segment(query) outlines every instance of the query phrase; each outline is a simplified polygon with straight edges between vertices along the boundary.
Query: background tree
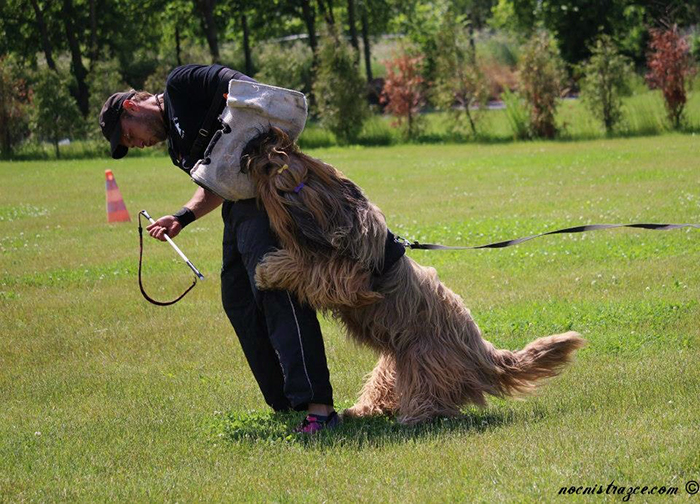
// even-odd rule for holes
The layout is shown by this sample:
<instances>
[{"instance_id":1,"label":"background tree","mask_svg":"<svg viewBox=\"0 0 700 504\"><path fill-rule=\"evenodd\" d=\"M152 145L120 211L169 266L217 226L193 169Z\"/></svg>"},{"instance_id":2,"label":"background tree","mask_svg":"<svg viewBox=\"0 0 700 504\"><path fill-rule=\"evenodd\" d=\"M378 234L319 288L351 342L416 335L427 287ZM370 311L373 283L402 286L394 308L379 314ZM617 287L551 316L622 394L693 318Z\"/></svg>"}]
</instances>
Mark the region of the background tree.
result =
<instances>
[{"instance_id":1,"label":"background tree","mask_svg":"<svg viewBox=\"0 0 700 504\"><path fill-rule=\"evenodd\" d=\"M215 15L216 0L194 0L195 5L200 18L202 29L205 35L211 56L211 63L220 63L220 57L218 35L218 30Z\"/></svg>"},{"instance_id":2,"label":"background tree","mask_svg":"<svg viewBox=\"0 0 700 504\"><path fill-rule=\"evenodd\" d=\"M535 33L525 46L519 66L521 93L528 103L530 108L530 123L533 135L537 137L553 138L557 132L555 121L555 114L566 74L564 65L554 41L546 31L542 30Z\"/></svg>"},{"instance_id":3,"label":"background tree","mask_svg":"<svg viewBox=\"0 0 700 504\"><path fill-rule=\"evenodd\" d=\"M47 64L51 70L56 71L56 66L53 57L53 44L50 39L47 24L45 20L43 9L39 4L37 0L30 0L35 15L36 25L41 37L42 46Z\"/></svg>"},{"instance_id":4,"label":"background tree","mask_svg":"<svg viewBox=\"0 0 700 504\"><path fill-rule=\"evenodd\" d=\"M74 25L75 13L72 0L63 0L62 9L62 17L69 49L71 56L71 69L75 79L76 87L73 91L73 95L76 100L81 113L86 118L89 112L89 91L86 80L88 72L83 63L82 58L82 50L79 38L78 27Z\"/></svg>"},{"instance_id":5,"label":"background tree","mask_svg":"<svg viewBox=\"0 0 700 504\"><path fill-rule=\"evenodd\" d=\"M690 26L697 25L700 21L700 3L695 1L681 0L640 0L630 3L637 4L645 10L647 24L651 25L662 26L668 28L674 25L685 26Z\"/></svg>"},{"instance_id":6,"label":"background tree","mask_svg":"<svg viewBox=\"0 0 700 504\"><path fill-rule=\"evenodd\" d=\"M33 7L33 2L28 2L21 0L5 0L0 3L0 55L12 54L20 66L24 64L31 65L36 63L38 54L44 53L44 49L48 49L48 60L55 66L55 57L54 59L56 37L52 26L48 26L48 20L52 18L52 13L48 12L46 7L37 3L41 20L37 20L37 14ZM42 28L45 33L42 37Z\"/></svg>"},{"instance_id":7,"label":"background tree","mask_svg":"<svg viewBox=\"0 0 700 504\"><path fill-rule=\"evenodd\" d=\"M320 13L323 17L326 23L329 27L335 25L334 4L333 0L316 0Z\"/></svg>"},{"instance_id":8,"label":"background tree","mask_svg":"<svg viewBox=\"0 0 700 504\"><path fill-rule=\"evenodd\" d=\"M372 81L374 77L371 61L372 46L376 38L387 32L394 11L390 1L392 0L358 0L358 6L361 30L361 36L363 44L363 54L365 73L368 82Z\"/></svg>"},{"instance_id":9,"label":"background tree","mask_svg":"<svg viewBox=\"0 0 700 504\"><path fill-rule=\"evenodd\" d=\"M477 62L477 57L472 44L470 34L465 26L469 24L465 17L454 18L450 16L445 19L437 35L438 58L436 63L438 79L434 86L435 102L438 107L447 111L451 118L453 131L457 133L469 132L472 136L477 136L477 122L488 100L488 89L482 72Z\"/></svg>"},{"instance_id":10,"label":"background tree","mask_svg":"<svg viewBox=\"0 0 700 504\"><path fill-rule=\"evenodd\" d=\"M406 0L395 4L395 12L392 23L396 30L406 34L410 41L417 46L424 57L422 73L427 82L433 82L437 80L437 59L439 54L436 37L444 20L453 17L462 17L469 32L470 45L474 53L475 39L475 30L485 26L486 19L494 3L494 0L436 0L432 2L425 2L421 0Z\"/></svg>"},{"instance_id":11,"label":"background tree","mask_svg":"<svg viewBox=\"0 0 700 504\"><path fill-rule=\"evenodd\" d=\"M311 91L312 83L312 54L310 48L303 41L296 41L292 43L270 42L259 44L258 49L259 68L256 77L259 81L278 86L294 89L307 93Z\"/></svg>"},{"instance_id":12,"label":"background tree","mask_svg":"<svg viewBox=\"0 0 700 504\"><path fill-rule=\"evenodd\" d=\"M684 37L679 33L678 26L665 29L651 29L651 36L650 51L648 55L648 65L649 71L646 77L649 84L653 87L659 88L663 94L669 119L673 127L678 129L682 123L684 110L687 100L687 89L695 71L688 44Z\"/></svg>"},{"instance_id":13,"label":"background tree","mask_svg":"<svg viewBox=\"0 0 700 504\"><path fill-rule=\"evenodd\" d=\"M421 66L420 75L424 82L431 83L437 81L437 60L438 56L437 41L437 34L444 18L454 14L450 9L450 0L437 0L432 3L425 3L419 0L407 0L396 7L396 12L392 24L398 32L405 33L407 38L416 48L416 52L421 54L420 62ZM393 60L398 64L399 58ZM407 64L407 59L402 62ZM422 100L429 97L423 96Z\"/></svg>"},{"instance_id":14,"label":"background tree","mask_svg":"<svg viewBox=\"0 0 700 504\"><path fill-rule=\"evenodd\" d=\"M298 2L299 11L304 22L307 32L309 45L314 56L313 67L316 68L317 64L317 56L318 43L316 33L316 13L314 8L309 0L297 0Z\"/></svg>"},{"instance_id":15,"label":"background tree","mask_svg":"<svg viewBox=\"0 0 700 504\"><path fill-rule=\"evenodd\" d=\"M14 147L29 134L29 120L27 110L31 102L31 92L26 80L17 74L17 70L8 57L0 57L0 156L7 159L12 157Z\"/></svg>"},{"instance_id":16,"label":"background tree","mask_svg":"<svg viewBox=\"0 0 700 504\"><path fill-rule=\"evenodd\" d=\"M32 115L32 130L41 137L51 142L55 148L56 157L60 159L59 141L64 138L68 138L81 127L82 119L74 100L70 97L65 80L59 73L45 69L40 75L34 89Z\"/></svg>"},{"instance_id":17,"label":"background tree","mask_svg":"<svg viewBox=\"0 0 700 504\"><path fill-rule=\"evenodd\" d=\"M580 70L583 76L580 81L581 95L584 102L595 117L602 121L607 133L611 133L614 127L621 117L622 101L622 96L629 93L629 82L632 71L629 59L621 55L610 36L601 35L591 50L592 55L588 61L581 65Z\"/></svg>"},{"instance_id":18,"label":"background tree","mask_svg":"<svg viewBox=\"0 0 700 504\"><path fill-rule=\"evenodd\" d=\"M639 35L644 33L644 25L648 22L642 2L631 0L604 0L592 2L588 0L499 0L493 11L492 26L505 29L520 35L524 39L529 39L537 30L544 28L556 38L563 59L570 64L575 64L587 59L598 35L607 34L624 41L622 45L628 48L631 56L635 53L641 55L644 40Z\"/></svg>"},{"instance_id":19,"label":"background tree","mask_svg":"<svg viewBox=\"0 0 700 504\"><path fill-rule=\"evenodd\" d=\"M368 5L367 7L368 0L366 0L361 3L360 8L361 32L363 43L363 52L365 68L365 73L368 83L373 80L373 72L371 64L371 48L369 28L369 18Z\"/></svg>"},{"instance_id":20,"label":"background tree","mask_svg":"<svg viewBox=\"0 0 700 504\"><path fill-rule=\"evenodd\" d=\"M163 39L161 17L165 0L144 0L138 3L133 0L97 4L91 9L91 0L62 0L58 1L40 0L8 0L0 3L0 48L0 54L9 53L16 55L19 64L35 69L43 64L39 56L43 55L47 65L61 71L69 70L74 78L70 80L71 92L83 115L89 114L90 92L89 83L91 74L98 61L118 58L121 77L133 87L139 88L156 67L158 49Z\"/></svg>"},{"instance_id":21,"label":"background tree","mask_svg":"<svg viewBox=\"0 0 700 504\"><path fill-rule=\"evenodd\" d=\"M355 0L347 0L347 19L348 29L350 36L350 42L355 52L356 61L359 65L360 57L360 52L359 43L356 20L356 7Z\"/></svg>"},{"instance_id":22,"label":"background tree","mask_svg":"<svg viewBox=\"0 0 700 504\"><path fill-rule=\"evenodd\" d=\"M138 3L132 0L121 0L117 2L98 2L95 23L97 30L97 44L101 62L115 59L119 62L119 76L133 88L142 89L145 81L156 69L159 63L159 53L163 41L167 41L166 49L172 47L171 41L174 37L170 36L166 39L163 32L171 26L163 18L166 3L171 3L164 0L143 0ZM89 10L85 0L72 0L77 14L75 23L80 43L87 53L90 43L91 24L88 14ZM195 17L190 14L190 24L194 24ZM185 24L183 29L189 29L189 25Z\"/></svg>"},{"instance_id":23,"label":"background tree","mask_svg":"<svg viewBox=\"0 0 700 504\"><path fill-rule=\"evenodd\" d=\"M341 39L337 27L329 27L328 33L323 39L319 48L317 76L314 85L314 93L316 97L318 113L322 124L335 134L340 143L350 143L355 142L368 115L368 107L364 97L365 85L356 65L355 53L345 41Z\"/></svg>"},{"instance_id":24,"label":"background tree","mask_svg":"<svg viewBox=\"0 0 700 504\"><path fill-rule=\"evenodd\" d=\"M168 72L176 65L217 61L278 85L300 89L307 93L313 112L318 113L312 86L319 53L317 31L333 24L354 47L353 61L363 60L363 73L371 82L365 92L376 104L385 79L374 79L377 69L371 58L380 36L384 38L376 48L385 52L397 34L420 53L420 105L399 113L403 125L410 124L411 135L416 135L416 113L426 100L450 112L454 131L478 132L478 107L483 79L488 82L490 96L496 99L503 90L516 90L515 71L521 44L541 27L547 28L564 58L571 63L584 61L591 55L592 42L600 33L611 37L620 53L633 59L639 72L646 63L646 48L650 39L649 25L661 29L678 23L678 32L691 36L693 50L700 54L700 3L676 0L447 0L177 0L1 0L0 5L0 57L7 56L27 75L45 68L72 78L63 80L90 127L90 136L100 136L94 118L110 90L134 88L160 92ZM527 95L526 89L534 83L526 80L513 104L528 96L537 102L530 115L532 120L532 134L552 135L555 130L552 119L556 100L546 106L541 95ZM669 84L652 84L665 90L672 124L681 124L687 78L682 93ZM459 27L459 43L447 44L442 31L449 22ZM606 127L615 122L615 106L603 106ZM515 38L485 27L501 26L519 35ZM516 109L517 134L521 136L520 106ZM393 85L397 91L403 87L395 72ZM538 128L547 123L553 128Z\"/></svg>"},{"instance_id":25,"label":"background tree","mask_svg":"<svg viewBox=\"0 0 700 504\"><path fill-rule=\"evenodd\" d=\"M168 67L182 66L185 60L184 47L187 41L195 40L195 31L192 14L193 6L189 0L175 0L168 2L163 9L159 16L162 29L159 44L159 60Z\"/></svg>"},{"instance_id":26,"label":"background tree","mask_svg":"<svg viewBox=\"0 0 700 504\"><path fill-rule=\"evenodd\" d=\"M243 43L245 62L245 73L250 76L254 75L252 60L250 37L250 31L248 23L248 14L245 9L242 9L240 13L240 20L243 37Z\"/></svg>"},{"instance_id":27,"label":"background tree","mask_svg":"<svg viewBox=\"0 0 700 504\"><path fill-rule=\"evenodd\" d=\"M387 71L386 81L381 99L386 105L385 111L397 117L396 125L403 128L405 137L409 139L415 138L420 130L421 123L419 114L425 103L424 94L424 79L421 73L423 56L413 56L404 51L385 63Z\"/></svg>"},{"instance_id":28,"label":"background tree","mask_svg":"<svg viewBox=\"0 0 700 504\"><path fill-rule=\"evenodd\" d=\"M117 59L113 58L110 60L102 60L97 62L89 74L87 82L91 90L90 94L89 105L90 112L86 121L86 130L88 138L95 139L102 141L103 137L99 125L98 120L99 114L106 99L114 93L127 90L131 87L124 82L119 71L119 63ZM163 90L165 79L161 79L157 86L151 88L146 85L145 89L152 92L158 92Z\"/></svg>"}]
</instances>

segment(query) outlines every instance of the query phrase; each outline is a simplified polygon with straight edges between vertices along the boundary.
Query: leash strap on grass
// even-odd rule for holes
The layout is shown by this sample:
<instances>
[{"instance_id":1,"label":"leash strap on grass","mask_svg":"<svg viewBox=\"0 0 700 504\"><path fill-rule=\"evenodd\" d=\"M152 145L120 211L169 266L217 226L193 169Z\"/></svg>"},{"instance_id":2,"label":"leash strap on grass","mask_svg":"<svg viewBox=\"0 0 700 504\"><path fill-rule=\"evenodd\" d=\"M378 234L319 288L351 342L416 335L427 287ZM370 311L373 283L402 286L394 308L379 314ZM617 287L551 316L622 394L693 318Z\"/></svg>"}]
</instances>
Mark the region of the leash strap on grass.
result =
<instances>
[{"instance_id":1,"label":"leash strap on grass","mask_svg":"<svg viewBox=\"0 0 700 504\"><path fill-rule=\"evenodd\" d=\"M143 229L141 221L142 213L139 211L138 218L139 244L140 250L139 255L138 276L139 288L144 298L151 303L158 306L168 306L174 304L182 299L188 292L194 288L197 283L197 277L195 274L193 283L179 296L173 300L164 302L155 300L148 295L145 290L143 285L142 278L143 245Z\"/></svg>"},{"instance_id":2,"label":"leash strap on grass","mask_svg":"<svg viewBox=\"0 0 700 504\"><path fill-rule=\"evenodd\" d=\"M395 241L401 244L407 248L421 250L468 250L490 248L502 248L515 245L540 237L548 235L568 233L578 233L597 230L619 228L625 227L630 228L636 228L652 230L667 230L683 228L693 228L700 229L700 224L664 224L641 223L637 224L596 224L572 227L543 233L516 239L498 242L477 246L448 246L437 244L423 244L416 241L412 242L399 236L395 236Z\"/></svg>"}]
</instances>

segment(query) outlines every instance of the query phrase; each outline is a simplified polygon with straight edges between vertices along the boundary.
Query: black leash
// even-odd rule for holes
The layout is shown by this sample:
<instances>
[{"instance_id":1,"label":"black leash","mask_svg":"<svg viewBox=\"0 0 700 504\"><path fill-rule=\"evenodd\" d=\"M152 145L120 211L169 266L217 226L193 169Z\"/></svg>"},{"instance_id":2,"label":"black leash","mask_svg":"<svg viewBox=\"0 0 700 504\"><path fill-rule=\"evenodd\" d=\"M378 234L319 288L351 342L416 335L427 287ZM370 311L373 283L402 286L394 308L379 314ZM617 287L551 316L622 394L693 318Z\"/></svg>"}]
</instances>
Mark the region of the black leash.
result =
<instances>
[{"instance_id":1,"label":"black leash","mask_svg":"<svg viewBox=\"0 0 700 504\"><path fill-rule=\"evenodd\" d=\"M667 224L640 223L636 224L598 224L578 226L551 231L525 237L476 246L447 246L439 244L426 244L416 241L412 242L398 235L394 236L394 241L408 249L419 250L470 250L490 248L503 248L516 245L543 236L568 233L578 233L597 230L620 228L632 228L663 231L684 228L693 228L700 229L700 224ZM138 219L139 243L140 250L139 255L138 280L140 290L145 299L155 305L162 306L172 305L180 300L195 287L198 278L195 274L193 282L183 293L174 300L163 302L151 298L144 290L142 279L143 245L143 230L141 219L143 212L139 212ZM196 272L196 268L187 261L191 268Z\"/></svg>"},{"instance_id":2,"label":"black leash","mask_svg":"<svg viewBox=\"0 0 700 504\"><path fill-rule=\"evenodd\" d=\"M145 291L142 281L142 269L143 247L143 229L141 221L143 212L139 212L138 217L139 244L140 248L139 256L138 275L139 288L144 298L148 301L155 305L162 306L169 306L179 301L190 291L194 288L197 283L197 277L195 274L193 283L179 296L174 300L162 302L163 301L158 301L150 297Z\"/></svg>"},{"instance_id":3,"label":"black leash","mask_svg":"<svg viewBox=\"0 0 700 504\"><path fill-rule=\"evenodd\" d=\"M598 224L579 226L556 230L516 239L475 246L448 246L437 244L423 244L416 241L412 242L397 235L394 240L407 248L419 250L468 250L490 248L502 248L515 245L540 237L548 235L567 233L579 233L589 231L627 227L628 228L636 228L652 230L667 230L683 228L687 227L700 229L700 224L665 224L642 223L638 224Z\"/></svg>"}]
</instances>

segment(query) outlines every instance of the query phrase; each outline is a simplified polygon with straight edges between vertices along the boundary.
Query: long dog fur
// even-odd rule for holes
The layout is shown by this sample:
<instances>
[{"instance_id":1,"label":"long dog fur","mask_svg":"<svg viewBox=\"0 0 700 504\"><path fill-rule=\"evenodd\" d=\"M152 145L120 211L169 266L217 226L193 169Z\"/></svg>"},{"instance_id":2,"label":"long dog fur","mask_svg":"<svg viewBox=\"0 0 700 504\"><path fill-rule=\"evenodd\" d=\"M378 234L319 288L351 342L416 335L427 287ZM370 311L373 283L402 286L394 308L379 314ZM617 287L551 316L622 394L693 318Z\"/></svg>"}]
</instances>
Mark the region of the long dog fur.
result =
<instances>
[{"instance_id":1,"label":"long dog fur","mask_svg":"<svg viewBox=\"0 0 700 504\"><path fill-rule=\"evenodd\" d=\"M401 423L413 424L439 416L458 416L460 406L469 403L484 406L486 394L499 397L525 394L533 391L542 379L556 376L585 342L575 331L539 338L518 351L500 350L485 340L461 298L440 282L435 269L422 266L404 255L386 272L379 274L383 267L387 229L383 213L367 199L356 185L333 167L302 153L281 130L274 129L250 145L242 161L254 180L259 200L269 215L271 226L280 239L282 248L266 255L255 271L258 288L288 290L313 307L331 313L341 321L353 339L378 351L380 360L365 382L358 402L344 413L350 417L393 413Z\"/></svg>"}]
</instances>

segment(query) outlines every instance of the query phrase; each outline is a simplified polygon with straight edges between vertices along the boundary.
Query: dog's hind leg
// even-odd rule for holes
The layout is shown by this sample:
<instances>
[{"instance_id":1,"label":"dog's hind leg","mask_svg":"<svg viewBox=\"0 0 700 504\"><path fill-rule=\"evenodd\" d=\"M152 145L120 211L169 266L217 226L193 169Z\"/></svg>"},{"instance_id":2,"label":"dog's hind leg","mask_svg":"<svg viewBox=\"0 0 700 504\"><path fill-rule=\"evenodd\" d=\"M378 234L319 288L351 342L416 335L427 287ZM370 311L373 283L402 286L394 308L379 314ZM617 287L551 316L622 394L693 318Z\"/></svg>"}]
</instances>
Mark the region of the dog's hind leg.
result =
<instances>
[{"instance_id":1,"label":"dog's hind leg","mask_svg":"<svg viewBox=\"0 0 700 504\"><path fill-rule=\"evenodd\" d=\"M344 411L343 415L349 417L362 417L385 414L391 414L396 410L397 402L395 391L395 382L396 368L394 358L387 354L381 354L377 364L365 383L362 390L361 395L356 404Z\"/></svg>"},{"instance_id":2,"label":"dog's hind leg","mask_svg":"<svg viewBox=\"0 0 700 504\"><path fill-rule=\"evenodd\" d=\"M398 401L396 415L399 422L405 424L415 424L429 420L436 417L454 417L460 414L460 408L462 388L459 382L460 377L455 374L456 368L449 363L450 357L438 354L432 349L425 345L408 349L397 357L397 367L395 388Z\"/></svg>"}]
</instances>

